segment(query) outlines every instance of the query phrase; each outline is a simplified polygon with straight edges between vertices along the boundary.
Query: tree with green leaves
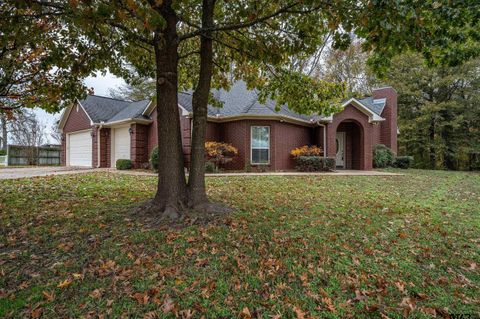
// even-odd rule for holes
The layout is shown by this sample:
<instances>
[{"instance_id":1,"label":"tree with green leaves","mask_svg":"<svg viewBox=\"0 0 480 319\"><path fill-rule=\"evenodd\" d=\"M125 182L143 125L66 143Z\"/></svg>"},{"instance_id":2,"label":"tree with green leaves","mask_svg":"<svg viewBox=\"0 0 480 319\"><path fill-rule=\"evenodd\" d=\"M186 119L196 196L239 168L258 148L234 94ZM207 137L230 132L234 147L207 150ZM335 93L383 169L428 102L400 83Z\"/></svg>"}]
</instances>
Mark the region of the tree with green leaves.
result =
<instances>
[{"instance_id":1,"label":"tree with green leaves","mask_svg":"<svg viewBox=\"0 0 480 319\"><path fill-rule=\"evenodd\" d=\"M92 66L99 68L107 65L106 61L97 58L111 52L105 47L97 47L83 38L79 30L74 25L68 24L58 18L63 12L62 8L57 8L54 2L42 2L42 6L32 7L37 1L1 1L0 9L0 112L7 112L22 108L32 108L38 106L49 112L58 112L69 102L86 93L86 89L83 85L83 78L91 73Z\"/></svg>"},{"instance_id":2,"label":"tree with green leaves","mask_svg":"<svg viewBox=\"0 0 480 319\"><path fill-rule=\"evenodd\" d=\"M438 169L467 169L469 164L469 154L480 154L480 60L476 59L456 67L441 66L433 67L428 67L424 58L418 54L406 54L393 58L392 66L387 75L387 80L398 90L398 108L399 116L398 120L400 132L399 139L399 152L408 155L413 155L417 166L421 168Z\"/></svg>"},{"instance_id":3,"label":"tree with green leaves","mask_svg":"<svg viewBox=\"0 0 480 319\"><path fill-rule=\"evenodd\" d=\"M12 0L6 2L7 9L14 8L4 18L20 13L28 16L27 28L34 24L38 16L46 15L67 31L57 38L59 47L68 47L72 41L77 42L79 54L85 55L91 50L108 50L111 54L95 55L81 69L90 71L108 68L113 73L128 79L132 75L127 71L132 68L141 77L155 78L159 145L159 175L157 195L144 209L163 216L178 217L180 212L190 208L207 210L211 208L205 193L204 168L204 146L208 104L211 99L210 88L228 88L232 80L244 79L250 88L260 88L262 99L273 98L279 103L286 103L295 112L330 114L338 109L337 104L344 94L344 86L314 79L289 67L295 56L305 57L314 54L324 43L326 34L331 33L335 47L346 48L350 44L352 31L362 39L364 48L375 52L372 64L383 71L393 55L404 49L422 50L431 61L456 63L478 53L478 44L474 40L478 35L478 11L472 10L477 2L469 1L452 4L440 1L426 1L411 3L340 0L332 1L310 0L266 1L172 0L58 1L31 0L20 3ZM193 89L193 127L191 163L188 184L184 175L177 94L179 89Z\"/></svg>"}]
</instances>

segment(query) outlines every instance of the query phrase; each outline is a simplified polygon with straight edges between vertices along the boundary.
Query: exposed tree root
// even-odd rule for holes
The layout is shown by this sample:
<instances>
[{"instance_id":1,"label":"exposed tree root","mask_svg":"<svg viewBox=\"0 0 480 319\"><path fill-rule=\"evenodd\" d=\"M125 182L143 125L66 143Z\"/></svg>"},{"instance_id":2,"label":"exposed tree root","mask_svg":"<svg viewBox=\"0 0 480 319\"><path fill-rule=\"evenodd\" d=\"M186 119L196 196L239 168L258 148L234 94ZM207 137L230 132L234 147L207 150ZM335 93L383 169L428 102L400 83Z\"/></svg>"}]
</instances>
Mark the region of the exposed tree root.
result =
<instances>
[{"instance_id":1,"label":"exposed tree root","mask_svg":"<svg viewBox=\"0 0 480 319\"><path fill-rule=\"evenodd\" d=\"M196 205L192 207L186 207L180 204L181 210L172 205L169 205L164 208L153 200L150 200L135 208L132 213L135 217L145 220L143 221L152 228L162 228L167 227L180 228L185 227L190 225L215 223L217 220L221 220L234 210L233 209L221 203L214 203L207 201Z\"/></svg>"}]
</instances>

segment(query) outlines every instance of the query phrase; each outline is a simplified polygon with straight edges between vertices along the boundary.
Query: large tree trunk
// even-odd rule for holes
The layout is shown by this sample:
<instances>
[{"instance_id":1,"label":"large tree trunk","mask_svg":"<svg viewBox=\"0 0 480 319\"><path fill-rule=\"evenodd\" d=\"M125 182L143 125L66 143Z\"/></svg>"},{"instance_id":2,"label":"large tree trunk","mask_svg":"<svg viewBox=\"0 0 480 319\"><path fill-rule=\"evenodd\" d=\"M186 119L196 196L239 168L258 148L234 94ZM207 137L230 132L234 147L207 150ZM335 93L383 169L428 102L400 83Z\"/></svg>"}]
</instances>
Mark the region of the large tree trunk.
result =
<instances>
[{"instance_id":1,"label":"large tree trunk","mask_svg":"<svg viewBox=\"0 0 480 319\"><path fill-rule=\"evenodd\" d=\"M198 83L193 94L192 102L193 108L193 123L191 151L191 159L188 188L189 192L189 204L195 208L208 203L205 187L205 145L207 121L207 111L209 95L211 87L211 81L213 70L213 44L211 31L206 31L201 35L200 54L200 71ZM203 0L202 27L207 30L213 26L213 20L215 0Z\"/></svg>"},{"instance_id":2,"label":"large tree trunk","mask_svg":"<svg viewBox=\"0 0 480 319\"><path fill-rule=\"evenodd\" d=\"M156 68L156 80L158 135L159 164L158 173L158 187L156 195L152 202L154 209L172 218L178 217L180 212L186 208L187 200L187 194L180 126L177 91L178 87L177 83L178 79L177 71L178 57L177 51L178 47L177 24L177 17L171 6L171 1L167 1L162 4L161 13L166 21L166 27L154 37Z\"/></svg>"}]
</instances>

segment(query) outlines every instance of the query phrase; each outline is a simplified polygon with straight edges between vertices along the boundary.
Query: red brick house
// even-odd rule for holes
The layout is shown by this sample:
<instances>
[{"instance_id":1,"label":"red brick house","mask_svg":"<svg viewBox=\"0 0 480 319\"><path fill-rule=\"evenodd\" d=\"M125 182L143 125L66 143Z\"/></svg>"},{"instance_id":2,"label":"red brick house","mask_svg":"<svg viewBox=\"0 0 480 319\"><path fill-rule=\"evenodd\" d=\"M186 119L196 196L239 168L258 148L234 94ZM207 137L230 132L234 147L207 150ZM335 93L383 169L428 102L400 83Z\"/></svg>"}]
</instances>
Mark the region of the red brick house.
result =
<instances>
[{"instance_id":1,"label":"red brick house","mask_svg":"<svg viewBox=\"0 0 480 319\"><path fill-rule=\"evenodd\" d=\"M216 90L213 95L224 104L221 109L209 105L208 114L207 140L230 143L240 151L238 157L228 164L227 169L243 170L248 166L266 165L269 170L290 170L294 168L294 163L290 155L291 149L305 145L316 145L325 150L324 156L335 157L338 168L372 170L372 148L377 144L384 144L397 152L397 93L392 87L386 87L373 90L373 96L360 99L350 99L344 102L342 111L329 117L300 115L291 111L285 105L276 113L274 101L268 101L264 104L260 104L256 92L247 89L244 82L239 81L234 84L230 91ZM64 111L59 123L62 134L62 163L69 166L114 167L117 159L131 159L137 168L148 165L149 155L153 148L157 145L155 105L148 100L132 102L91 95L84 100L78 101ZM190 152L191 122L192 114L191 95L187 93L179 93L179 103L184 151L187 164Z\"/></svg>"}]
</instances>

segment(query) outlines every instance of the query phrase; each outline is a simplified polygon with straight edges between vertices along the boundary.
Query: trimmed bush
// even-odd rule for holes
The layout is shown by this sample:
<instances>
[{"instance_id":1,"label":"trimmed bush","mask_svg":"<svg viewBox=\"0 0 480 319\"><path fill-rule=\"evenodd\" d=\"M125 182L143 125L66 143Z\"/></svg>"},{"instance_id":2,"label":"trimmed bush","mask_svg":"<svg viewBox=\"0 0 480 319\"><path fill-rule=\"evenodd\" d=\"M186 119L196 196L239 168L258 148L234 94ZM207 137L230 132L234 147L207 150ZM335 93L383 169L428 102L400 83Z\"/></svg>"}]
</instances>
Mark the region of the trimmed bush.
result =
<instances>
[{"instance_id":1,"label":"trimmed bush","mask_svg":"<svg viewBox=\"0 0 480 319\"><path fill-rule=\"evenodd\" d=\"M413 165L414 159L412 156L397 156L394 161L393 166L398 168L407 169L409 168Z\"/></svg>"},{"instance_id":2,"label":"trimmed bush","mask_svg":"<svg viewBox=\"0 0 480 319\"><path fill-rule=\"evenodd\" d=\"M116 168L119 170L126 170L131 169L133 168L133 164L131 160L127 159L118 159L116 162Z\"/></svg>"},{"instance_id":3,"label":"trimmed bush","mask_svg":"<svg viewBox=\"0 0 480 319\"><path fill-rule=\"evenodd\" d=\"M392 166L394 159L394 154L391 149L382 144L379 144L375 146L373 154L373 166L376 168L383 168L387 167Z\"/></svg>"},{"instance_id":4,"label":"trimmed bush","mask_svg":"<svg viewBox=\"0 0 480 319\"><path fill-rule=\"evenodd\" d=\"M7 151L5 150L0 150L0 156L6 156L7 155Z\"/></svg>"},{"instance_id":5,"label":"trimmed bush","mask_svg":"<svg viewBox=\"0 0 480 319\"><path fill-rule=\"evenodd\" d=\"M158 169L158 147L155 147L152 151L150 155L150 165L153 170L157 171Z\"/></svg>"},{"instance_id":6,"label":"trimmed bush","mask_svg":"<svg viewBox=\"0 0 480 319\"><path fill-rule=\"evenodd\" d=\"M217 172L217 168L215 164L211 161L206 161L205 164L205 172L208 173L215 173Z\"/></svg>"},{"instance_id":7,"label":"trimmed bush","mask_svg":"<svg viewBox=\"0 0 480 319\"><path fill-rule=\"evenodd\" d=\"M335 171L335 158L326 158L318 156L300 156L295 158L296 168L299 171L305 172L324 171Z\"/></svg>"}]
</instances>

